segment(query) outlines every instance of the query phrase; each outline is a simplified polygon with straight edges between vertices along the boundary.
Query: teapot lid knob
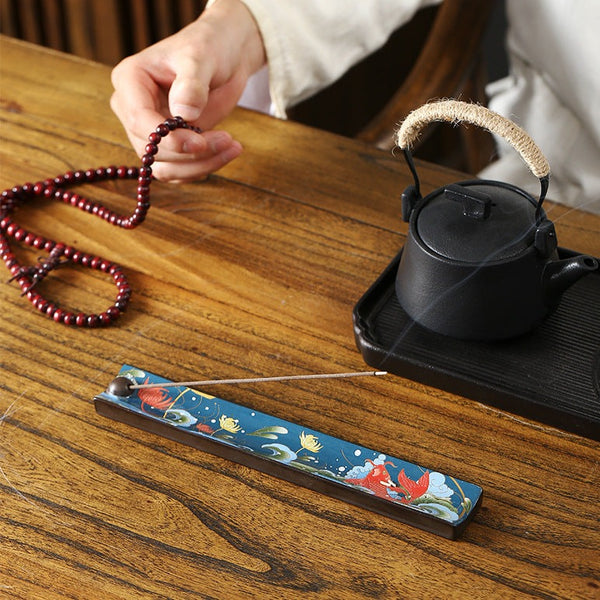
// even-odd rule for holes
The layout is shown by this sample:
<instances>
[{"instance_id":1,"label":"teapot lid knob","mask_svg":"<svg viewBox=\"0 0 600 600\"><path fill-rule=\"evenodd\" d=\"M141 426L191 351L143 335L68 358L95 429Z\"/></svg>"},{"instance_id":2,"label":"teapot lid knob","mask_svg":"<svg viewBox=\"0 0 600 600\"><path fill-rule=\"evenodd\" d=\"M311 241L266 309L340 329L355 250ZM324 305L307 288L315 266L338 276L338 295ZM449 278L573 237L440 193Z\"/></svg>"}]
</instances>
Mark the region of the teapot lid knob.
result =
<instances>
[{"instance_id":1,"label":"teapot lid knob","mask_svg":"<svg viewBox=\"0 0 600 600\"><path fill-rule=\"evenodd\" d=\"M479 221L487 219L490 215L492 203L490 195L478 190L455 184L449 184L444 189L444 196L451 200L462 204L463 214L468 217Z\"/></svg>"}]
</instances>

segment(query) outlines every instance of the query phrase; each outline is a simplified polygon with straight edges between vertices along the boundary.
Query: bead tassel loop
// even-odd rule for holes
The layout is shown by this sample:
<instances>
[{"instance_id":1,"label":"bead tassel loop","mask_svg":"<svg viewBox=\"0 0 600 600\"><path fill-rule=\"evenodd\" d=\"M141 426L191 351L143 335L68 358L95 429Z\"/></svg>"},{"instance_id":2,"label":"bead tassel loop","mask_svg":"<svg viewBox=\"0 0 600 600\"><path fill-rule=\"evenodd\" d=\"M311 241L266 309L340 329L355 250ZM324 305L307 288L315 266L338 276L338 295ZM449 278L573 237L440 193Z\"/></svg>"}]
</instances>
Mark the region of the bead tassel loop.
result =
<instances>
[{"instance_id":1,"label":"bead tassel loop","mask_svg":"<svg viewBox=\"0 0 600 600\"><path fill-rule=\"evenodd\" d=\"M152 181L152 168L160 141L172 131L179 128L189 129L201 134L200 129L188 124L180 117L166 119L149 135L141 167L111 166L78 171L70 171L56 177L35 183L27 183L3 191L0 197L0 255L11 274L10 281L17 281L23 295L32 303L35 308L58 323L83 327L97 327L111 324L126 309L131 295L131 289L120 266L101 257L82 252L71 246L54 241L29 231L17 224L10 216L16 207L37 198L55 199L101 218L113 225L127 229L133 229L143 222L150 207L150 185ZM70 263L101 271L110 274L118 291L114 303L104 311L98 314L73 313L62 309L36 292L35 286L53 270ZM135 208L130 216L120 215L67 189L68 185L78 185L116 179L136 179L138 184ZM10 247L8 238L48 253L48 257L40 260L36 265L27 267L20 264Z\"/></svg>"}]
</instances>

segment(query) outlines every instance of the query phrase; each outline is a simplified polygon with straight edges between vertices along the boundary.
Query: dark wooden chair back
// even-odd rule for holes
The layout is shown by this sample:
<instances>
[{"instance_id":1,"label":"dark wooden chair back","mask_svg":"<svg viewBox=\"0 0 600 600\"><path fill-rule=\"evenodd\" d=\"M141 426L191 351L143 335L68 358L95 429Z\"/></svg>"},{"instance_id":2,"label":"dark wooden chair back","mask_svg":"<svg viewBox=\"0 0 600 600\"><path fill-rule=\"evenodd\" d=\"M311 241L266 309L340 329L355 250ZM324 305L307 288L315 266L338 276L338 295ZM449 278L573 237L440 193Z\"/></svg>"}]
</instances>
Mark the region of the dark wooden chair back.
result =
<instances>
[{"instance_id":1,"label":"dark wooden chair back","mask_svg":"<svg viewBox=\"0 0 600 600\"><path fill-rule=\"evenodd\" d=\"M484 87L487 82L487 71L483 58L482 47L488 24L497 0L445 0L441 5L424 9L415 16L412 21L397 31L383 48L357 65L334 85L290 110L291 117L305 123L357 138L384 149L391 149L394 145L394 134L399 124L410 111L431 100L451 97L486 104ZM494 157L494 144L490 134L475 128L452 130L446 126L433 125L427 129L421 137L415 156L475 174Z\"/></svg>"}]
</instances>

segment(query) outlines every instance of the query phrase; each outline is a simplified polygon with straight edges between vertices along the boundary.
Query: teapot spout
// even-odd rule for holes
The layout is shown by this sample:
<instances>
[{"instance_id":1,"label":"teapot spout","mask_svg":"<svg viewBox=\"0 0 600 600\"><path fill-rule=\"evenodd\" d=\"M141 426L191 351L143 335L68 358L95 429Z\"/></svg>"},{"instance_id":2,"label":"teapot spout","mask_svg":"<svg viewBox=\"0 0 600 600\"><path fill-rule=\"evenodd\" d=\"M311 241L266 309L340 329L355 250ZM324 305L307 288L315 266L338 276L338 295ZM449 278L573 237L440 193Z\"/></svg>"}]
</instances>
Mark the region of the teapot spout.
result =
<instances>
[{"instance_id":1,"label":"teapot spout","mask_svg":"<svg viewBox=\"0 0 600 600\"><path fill-rule=\"evenodd\" d=\"M562 294L582 277L599 269L600 265L598 261L593 257L585 255L579 255L571 258L553 261L547 264L543 272L543 278L546 303L552 305L558 303Z\"/></svg>"}]
</instances>

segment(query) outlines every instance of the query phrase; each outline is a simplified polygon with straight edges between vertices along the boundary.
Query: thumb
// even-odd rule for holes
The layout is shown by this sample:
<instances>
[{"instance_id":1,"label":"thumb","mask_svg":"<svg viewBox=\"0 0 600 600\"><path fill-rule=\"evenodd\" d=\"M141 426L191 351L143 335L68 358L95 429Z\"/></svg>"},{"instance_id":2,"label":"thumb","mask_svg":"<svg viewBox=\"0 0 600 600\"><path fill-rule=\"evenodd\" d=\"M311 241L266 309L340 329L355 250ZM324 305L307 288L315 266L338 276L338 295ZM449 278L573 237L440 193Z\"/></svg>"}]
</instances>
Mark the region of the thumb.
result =
<instances>
[{"instance_id":1,"label":"thumb","mask_svg":"<svg viewBox=\"0 0 600 600\"><path fill-rule=\"evenodd\" d=\"M187 121L194 122L199 119L206 105L208 99L209 85L208 80L204 81L200 66L196 61L190 60L179 65L168 95L169 110L172 116L180 116Z\"/></svg>"}]
</instances>

